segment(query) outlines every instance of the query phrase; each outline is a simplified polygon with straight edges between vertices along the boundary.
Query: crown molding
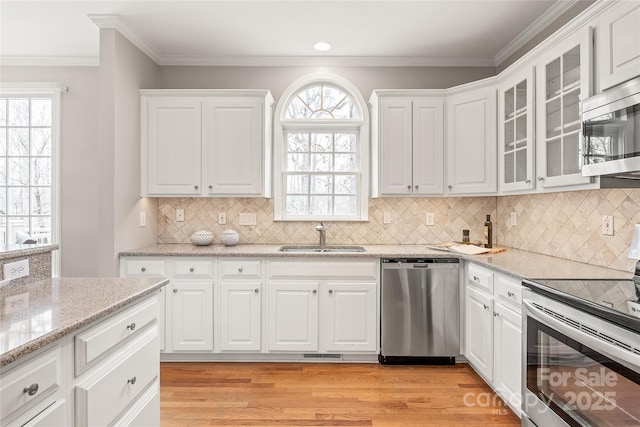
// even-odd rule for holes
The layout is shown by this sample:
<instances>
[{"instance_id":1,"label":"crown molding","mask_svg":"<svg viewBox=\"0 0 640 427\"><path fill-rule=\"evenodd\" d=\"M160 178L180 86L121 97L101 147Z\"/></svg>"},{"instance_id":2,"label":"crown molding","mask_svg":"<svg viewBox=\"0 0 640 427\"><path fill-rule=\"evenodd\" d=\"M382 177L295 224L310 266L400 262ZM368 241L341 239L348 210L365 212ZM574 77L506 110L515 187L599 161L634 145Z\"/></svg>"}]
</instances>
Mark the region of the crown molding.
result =
<instances>
[{"instance_id":1,"label":"crown molding","mask_svg":"<svg viewBox=\"0 0 640 427\"><path fill-rule=\"evenodd\" d=\"M472 57L464 58L442 57L349 57L325 56L283 56L279 57L263 56L238 56L216 57L190 56L176 56L166 55L159 58L156 62L162 66L298 66L302 67L311 66L327 66L398 67L422 67L426 66L441 67L495 67L495 60L491 57Z\"/></svg>"},{"instance_id":2,"label":"crown molding","mask_svg":"<svg viewBox=\"0 0 640 427\"><path fill-rule=\"evenodd\" d=\"M521 48L554 21L578 2L580 0L564 0L557 1L538 18L526 28L515 38L496 54L494 66L498 66Z\"/></svg>"},{"instance_id":3,"label":"crown molding","mask_svg":"<svg viewBox=\"0 0 640 427\"><path fill-rule=\"evenodd\" d=\"M62 84L55 82L0 82L0 92L7 93L32 94L33 93L64 93L68 92L68 87Z\"/></svg>"},{"instance_id":4,"label":"crown molding","mask_svg":"<svg viewBox=\"0 0 640 427\"><path fill-rule=\"evenodd\" d=\"M99 58L91 56L75 56L71 57L61 56L0 56L0 66L18 66L41 67L94 67L99 66Z\"/></svg>"},{"instance_id":5,"label":"crown molding","mask_svg":"<svg viewBox=\"0 0 640 427\"><path fill-rule=\"evenodd\" d=\"M154 47L142 36L137 32L121 17L117 15L109 15L91 14L87 16L99 29L115 29L159 65L162 56L158 50Z\"/></svg>"}]
</instances>

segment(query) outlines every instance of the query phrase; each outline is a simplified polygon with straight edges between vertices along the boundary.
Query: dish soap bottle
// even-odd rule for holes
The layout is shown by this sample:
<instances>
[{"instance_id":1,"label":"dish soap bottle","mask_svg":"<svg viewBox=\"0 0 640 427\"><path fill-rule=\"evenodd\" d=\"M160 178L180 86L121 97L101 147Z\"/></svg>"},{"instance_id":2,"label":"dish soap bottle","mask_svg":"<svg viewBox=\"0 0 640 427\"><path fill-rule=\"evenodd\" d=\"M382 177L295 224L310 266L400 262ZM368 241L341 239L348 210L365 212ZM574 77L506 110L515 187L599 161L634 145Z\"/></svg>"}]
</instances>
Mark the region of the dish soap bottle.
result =
<instances>
[{"instance_id":1,"label":"dish soap bottle","mask_svg":"<svg viewBox=\"0 0 640 427\"><path fill-rule=\"evenodd\" d=\"M486 220L484 224L484 247L487 248L492 248L492 223L490 217L490 215L486 215Z\"/></svg>"}]
</instances>

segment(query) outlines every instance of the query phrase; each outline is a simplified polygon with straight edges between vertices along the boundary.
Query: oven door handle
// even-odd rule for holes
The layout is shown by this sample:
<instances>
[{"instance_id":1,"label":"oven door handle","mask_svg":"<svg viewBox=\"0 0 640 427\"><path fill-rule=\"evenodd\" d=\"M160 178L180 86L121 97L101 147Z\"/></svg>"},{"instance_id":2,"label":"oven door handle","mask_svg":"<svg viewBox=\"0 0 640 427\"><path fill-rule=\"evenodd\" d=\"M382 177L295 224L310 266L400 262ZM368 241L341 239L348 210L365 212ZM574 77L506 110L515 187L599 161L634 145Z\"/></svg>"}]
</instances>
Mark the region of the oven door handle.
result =
<instances>
[{"instance_id":1,"label":"oven door handle","mask_svg":"<svg viewBox=\"0 0 640 427\"><path fill-rule=\"evenodd\" d=\"M620 363L637 371L640 371L640 356L623 349L603 340L586 333L582 331L571 327L561 322L555 318L544 313L535 307L527 300L523 300L525 307L526 315L532 317L540 322L549 326L561 333L615 360Z\"/></svg>"}]
</instances>

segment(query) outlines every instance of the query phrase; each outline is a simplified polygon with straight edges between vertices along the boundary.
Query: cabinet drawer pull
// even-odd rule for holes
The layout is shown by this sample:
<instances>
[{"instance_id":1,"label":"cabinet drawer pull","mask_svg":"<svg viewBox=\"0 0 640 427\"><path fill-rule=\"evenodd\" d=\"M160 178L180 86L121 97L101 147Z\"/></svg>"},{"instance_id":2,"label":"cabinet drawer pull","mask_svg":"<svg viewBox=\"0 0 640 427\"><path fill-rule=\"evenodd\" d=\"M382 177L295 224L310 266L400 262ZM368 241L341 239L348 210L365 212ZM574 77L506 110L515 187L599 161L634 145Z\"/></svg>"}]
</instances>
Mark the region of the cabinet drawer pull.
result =
<instances>
[{"instance_id":1,"label":"cabinet drawer pull","mask_svg":"<svg viewBox=\"0 0 640 427\"><path fill-rule=\"evenodd\" d=\"M493 313L494 317L499 317L499 313L495 312Z\"/></svg>"},{"instance_id":2,"label":"cabinet drawer pull","mask_svg":"<svg viewBox=\"0 0 640 427\"><path fill-rule=\"evenodd\" d=\"M214 186L210 185L207 187L211 190L214 188L212 187Z\"/></svg>"},{"instance_id":3,"label":"cabinet drawer pull","mask_svg":"<svg viewBox=\"0 0 640 427\"><path fill-rule=\"evenodd\" d=\"M331 288L328 292L329 294L333 294L333 290Z\"/></svg>"},{"instance_id":4,"label":"cabinet drawer pull","mask_svg":"<svg viewBox=\"0 0 640 427\"><path fill-rule=\"evenodd\" d=\"M489 309L489 306L485 304L483 304L483 306L485 310Z\"/></svg>"},{"instance_id":5,"label":"cabinet drawer pull","mask_svg":"<svg viewBox=\"0 0 640 427\"><path fill-rule=\"evenodd\" d=\"M196 184L194 187L195 190L198 190L199 188L198 184L197 186Z\"/></svg>"},{"instance_id":6,"label":"cabinet drawer pull","mask_svg":"<svg viewBox=\"0 0 640 427\"><path fill-rule=\"evenodd\" d=\"M137 379L135 376L133 377L132 378L127 380L127 383L133 385L136 383Z\"/></svg>"},{"instance_id":7,"label":"cabinet drawer pull","mask_svg":"<svg viewBox=\"0 0 640 427\"><path fill-rule=\"evenodd\" d=\"M192 268L191 267L189 271L193 273L195 270L193 267Z\"/></svg>"},{"instance_id":8,"label":"cabinet drawer pull","mask_svg":"<svg viewBox=\"0 0 640 427\"><path fill-rule=\"evenodd\" d=\"M142 267L141 270L142 272L146 272L146 268L144 267Z\"/></svg>"},{"instance_id":9,"label":"cabinet drawer pull","mask_svg":"<svg viewBox=\"0 0 640 427\"><path fill-rule=\"evenodd\" d=\"M508 297L513 297L515 294L513 292L509 291L507 293Z\"/></svg>"},{"instance_id":10,"label":"cabinet drawer pull","mask_svg":"<svg viewBox=\"0 0 640 427\"><path fill-rule=\"evenodd\" d=\"M480 280L478 276L473 276L473 280L475 281L479 281Z\"/></svg>"},{"instance_id":11,"label":"cabinet drawer pull","mask_svg":"<svg viewBox=\"0 0 640 427\"><path fill-rule=\"evenodd\" d=\"M407 188L409 190L411 190L411 185L408 185Z\"/></svg>"},{"instance_id":12,"label":"cabinet drawer pull","mask_svg":"<svg viewBox=\"0 0 640 427\"><path fill-rule=\"evenodd\" d=\"M254 291L256 294L259 293L259 289L257 287Z\"/></svg>"},{"instance_id":13,"label":"cabinet drawer pull","mask_svg":"<svg viewBox=\"0 0 640 427\"><path fill-rule=\"evenodd\" d=\"M451 190L452 189L452 185L448 185L448 189Z\"/></svg>"},{"instance_id":14,"label":"cabinet drawer pull","mask_svg":"<svg viewBox=\"0 0 640 427\"><path fill-rule=\"evenodd\" d=\"M531 182L532 181L528 179L524 182L527 184L530 184Z\"/></svg>"},{"instance_id":15,"label":"cabinet drawer pull","mask_svg":"<svg viewBox=\"0 0 640 427\"><path fill-rule=\"evenodd\" d=\"M132 330L130 331L134 331L136 327L136 324L135 323L131 323L131 324L126 326L126 328Z\"/></svg>"},{"instance_id":16,"label":"cabinet drawer pull","mask_svg":"<svg viewBox=\"0 0 640 427\"><path fill-rule=\"evenodd\" d=\"M314 295L317 294L317 290L315 289L314 288L312 292Z\"/></svg>"},{"instance_id":17,"label":"cabinet drawer pull","mask_svg":"<svg viewBox=\"0 0 640 427\"><path fill-rule=\"evenodd\" d=\"M177 293L178 291L178 289L173 289L173 293Z\"/></svg>"},{"instance_id":18,"label":"cabinet drawer pull","mask_svg":"<svg viewBox=\"0 0 640 427\"><path fill-rule=\"evenodd\" d=\"M37 383L34 383L29 386L24 388L23 391L23 393L30 395L28 396L32 396L34 395L38 392L39 386Z\"/></svg>"},{"instance_id":19,"label":"cabinet drawer pull","mask_svg":"<svg viewBox=\"0 0 640 427\"><path fill-rule=\"evenodd\" d=\"M419 189L419 185L415 185L415 189L418 190Z\"/></svg>"},{"instance_id":20,"label":"cabinet drawer pull","mask_svg":"<svg viewBox=\"0 0 640 427\"><path fill-rule=\"evenodd\" d=\"M241 266L239 269L238 267L238 272L241 273L243 272L243 268Z\"/></svg>"},{"instance_id":21,"label":"cabinet drawer pull","mask_svg":"<svg viewBox=\"0 0 640 427\"><path fill-rule=\"evenodd\" d=\"M544 177L538 177L538 181L540 181L540 182L544 180Z\"/></svg>"}]
</instances>

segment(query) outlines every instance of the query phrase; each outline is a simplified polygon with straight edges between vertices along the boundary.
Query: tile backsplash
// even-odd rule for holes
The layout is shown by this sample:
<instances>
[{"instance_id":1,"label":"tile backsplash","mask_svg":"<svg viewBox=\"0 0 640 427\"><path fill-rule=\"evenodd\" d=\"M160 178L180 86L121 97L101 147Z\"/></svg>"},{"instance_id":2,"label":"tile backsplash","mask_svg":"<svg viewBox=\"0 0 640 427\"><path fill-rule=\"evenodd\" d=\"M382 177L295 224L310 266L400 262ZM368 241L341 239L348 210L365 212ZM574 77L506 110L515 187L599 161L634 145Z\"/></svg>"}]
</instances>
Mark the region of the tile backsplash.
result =
<instances>
[{"instance_id":1,"label":"tile backsplash","mask_svg":"<svg viewBox=\"0 0 640 427\"><path fill-rule=\"evenodd\" d=\"M446 198L389 198L373 199L369 201L369 222L326 222L327 244L423 244L461 240L463 229L470 229L471 240L480 240L486 214L496 215L496 197ZM189 243L191 234L199 229L208 229L216 235L226 229L233 229L239 232L241 243L262 244L314 244L318 242L318 233L314 229L317 222L282 222L273 220L273 203L272 199L252 198L161 198L159 202L159 243ZM241 212L256 213L256 226L239 226L238 219ZM177 207L185 210L185 222L175 222ZM227 225L217 225L218 212L226 212ZM434 213L435 225L427 227L425 217L428 212ZM386 211L391 214L391 223L383 224L383 216Z\"/></svg>"},{"instance_id":2,"label":"tile backsplash","mask_svg":"<svg viewBox=\"0 0 640 427\"><path fill-rule=\"evenodd\" d=\"M640 189L611 189L494 197L402 198L382 198L369 200L369 222L327 222L327 244L421 244L460 241L463 229L469 229L472 241L481 239L482 229L486 214L490 214L494 225L494 245L500 245L631 272L636 262L627 258L633 225L640 222ZM262 244L315 244L318 240L318 233L314 230L315 222L278 222L273 220L273 200L260 198L160 198L159 203L159 243L190 243L190 234L201 229L211 230L215 235L226 229L234 229L239 232L241 243ZM615 236L605 236L601 234L602 215L613 215ZM256 226L239 226L238 219L241 212L256 213ZM185 222L175 222L175 210L181 207L185 212ZM435 226L425 225L426 212L434 212ZM227 225L217 225L218 212L226 212ZM517 226L510 226L510 212L517 212ZM391 223L383 224L383 216L386 211L391 214Z\"/></svg>"}]
</instances>

